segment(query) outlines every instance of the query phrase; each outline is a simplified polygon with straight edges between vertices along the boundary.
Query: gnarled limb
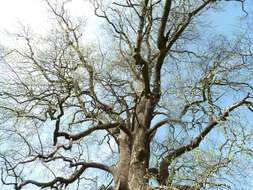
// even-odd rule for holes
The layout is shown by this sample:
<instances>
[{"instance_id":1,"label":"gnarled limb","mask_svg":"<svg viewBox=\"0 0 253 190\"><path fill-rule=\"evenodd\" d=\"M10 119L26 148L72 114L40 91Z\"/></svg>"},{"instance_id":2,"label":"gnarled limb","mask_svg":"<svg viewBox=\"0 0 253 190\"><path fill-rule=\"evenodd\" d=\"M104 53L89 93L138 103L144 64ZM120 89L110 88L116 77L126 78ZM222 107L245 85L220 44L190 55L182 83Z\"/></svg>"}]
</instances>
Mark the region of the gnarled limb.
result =
<instances>
[{"instance_id":1,"label":"gnarled limb","mask_svg":"<svg viewBox=\"0 0 253 190\"><path fill-rule=\"evenodd\" d=\"M166 182L169 176L168 168L169 166L173 161L175 159L183 154L192 150L198 147L200 143L211 130L218 124L222 121L225 121L229 115L230 112L244 104L249 104L249 102L247 100L250 96L249 92L242 100L233 104L225 110L223 114L221 114L219 118L216 119L214 118L210 121L200 134L196 137L187 145L181 147L171 152L161 161L159 170L158 179L159 184L164 185L166 185Z\"/></svg>"},{"instance_id":2,"label":"gnarled limb","mask_svg":"<svg viewBox=\"0 0 253 190\"><path fill-rule=\"evenodd\" d=\"M16 186L16 190L18 190L22 189L25 185L30 184L32 184L42 188L49 187L54 188L52 187L56 187L59 184L67 186L75 181L83 174L86 169L91 168L95 168L103 170L108 172L114 175L115 169L114 167L109 167L99 163L91 162L80 162L78 163L70 164L70 167L79 166L81 166L81 168L76 170L69 178L57 177L50 181L46 182L40 182L33 180L26 180Z\"/></svg>"}]
</instances>

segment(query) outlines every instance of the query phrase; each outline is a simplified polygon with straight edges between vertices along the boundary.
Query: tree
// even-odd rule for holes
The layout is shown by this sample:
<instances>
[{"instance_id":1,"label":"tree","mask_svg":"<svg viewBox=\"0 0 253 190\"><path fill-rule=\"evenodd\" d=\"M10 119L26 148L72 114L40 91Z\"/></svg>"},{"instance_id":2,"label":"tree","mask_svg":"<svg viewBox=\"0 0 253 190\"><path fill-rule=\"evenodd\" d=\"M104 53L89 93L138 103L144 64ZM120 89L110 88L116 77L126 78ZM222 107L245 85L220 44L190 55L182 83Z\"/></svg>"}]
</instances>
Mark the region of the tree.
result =
<instances>
[{"instance_id":1,"label":"tree","mask_svg":"<svg viewBox=\"0 0 253 190\"><path fill-rule=\"evenodd\" d=\"M112 35L107 36L108 43L104 45L95 43L89 45L82 43L83 21L73 21L65 8L67 1L62 3L44 0L55 17L55 28L45 37L39 37L25 29L17 36L26 42L26 48L12 50L2 54L2 67L4 71L1 78L0 102L2 139L9 144L7 151L1 151L2 182L7 185L11 185L20 190L31 184L40 188L60 189L69 188L83 189L87 179L84 175L91 169L98 169L111 175L112 182L102 182L100 189L128 190L175 189L186 190L230 188L233 184L228 182L231 177L242 176L252 158L252 128L249 123L253 110L252 93L252 46L250 35L245 34L232 38L205 33L205 22L207 11L214 11L221 6L227 6L232 0L223 1L209 0L180 1L170 0L144 0L106 1L92 0L96 16L103 18L107 25L105 29ZM41 179L33 178L34 167L43 168L49 172ZM112 153L107 156L99 147L105 148ZM97 161L89 160L89 154L94 154ZM242 14L244 11L244 1L234 0L242 5Z\"/></svg>"}]
</instances>

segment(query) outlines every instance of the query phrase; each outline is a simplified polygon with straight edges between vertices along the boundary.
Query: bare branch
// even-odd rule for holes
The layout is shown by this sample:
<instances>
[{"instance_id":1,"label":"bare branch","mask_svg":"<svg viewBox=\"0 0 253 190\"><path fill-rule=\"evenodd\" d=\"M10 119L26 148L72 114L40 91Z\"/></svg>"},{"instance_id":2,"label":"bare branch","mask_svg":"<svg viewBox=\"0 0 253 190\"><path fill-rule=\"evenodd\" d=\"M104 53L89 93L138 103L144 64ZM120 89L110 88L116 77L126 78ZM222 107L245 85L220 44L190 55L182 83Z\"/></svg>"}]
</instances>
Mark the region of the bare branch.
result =
<instances>
[{"instance_id":1,"label":"bare branch","mask_svg":"<svg viewBox=\"0 0 253 190\"><path fill-rule=\"evenodd\" d=\"M130 131L124 126L123 126L119 123L108 123L104 124L99 124L88 129L84 131L77 134L70 134L63 132L58 132L58 137L62 136L66 138L67 139L79 140L79 139L84 137L90 134L95 131L99 130L103 130L108 129L119 127L121 129L129 135L131 135Z\"/></svg>"},{"instance_id":2,"label":"bare branch","mask_svg":"<svg viewBox=\"0 0 253 190\"><path fill-rule=\"evenodd\" d=\"M222 121L225 121L231 112L242 105L247 104L247 98L248 100L250 94L248 93L242 100L236 103L232 104L232 106L228 107L224 112L218 119L214 119L210 121L203 131L196 137L187 145L181 147L169 153L162 161L160 165L160 174L159 183L161 184L165 184L167 179L169 175L168 171L168 167L172 162L174 159L189 151L190 151L198 147L200 143L213 128Z\"/></svg>"}]
</instances>

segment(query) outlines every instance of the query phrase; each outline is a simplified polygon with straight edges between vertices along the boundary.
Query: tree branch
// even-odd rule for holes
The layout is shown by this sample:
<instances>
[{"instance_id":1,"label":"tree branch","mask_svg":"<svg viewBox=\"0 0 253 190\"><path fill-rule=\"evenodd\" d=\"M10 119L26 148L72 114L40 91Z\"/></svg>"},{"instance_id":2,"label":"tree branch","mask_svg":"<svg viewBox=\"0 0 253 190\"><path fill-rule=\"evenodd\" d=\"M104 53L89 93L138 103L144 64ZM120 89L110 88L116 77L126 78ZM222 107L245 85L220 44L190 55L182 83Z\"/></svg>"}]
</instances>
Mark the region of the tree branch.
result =
<instances>
[{"instance_id":1,"label":"tree branch","mask_svg":"<svg viewBox=\"0 0 253 190\"><path fill-rule=\"evenodd\" d=\"M166 43L168 39L166 39L165 35L164 37L164 33L166 28L167 22L169 15L169 14L171 7L171 2L173 1L169 0L166 0L165 6L164 6L163 10L163 14L161 24L158 32L157 45L158 49L160 50L166 47Z\"/></svg>"},{"instance_id":2,"label":"tree branch","mask_svg":"<svg viewBox=\"0 0 253 190\"><path fill-rule=\"evenodd\" d=\"M205 137L219 122L224 121L226 120L229 115L230 111L231 112L238 107L244 104L248 104L247 98L248 99L250 94L248 93L242 100L236 103L232 104L232 106L228 107L224 112L218 119L214 119L210 121L209 122L203 131L194 139L187 145L181 147L169 153L162 161L160 165L160 176L159 181L158 179L159 184L163 185L166 184L166 181L169 175L168 171L168 167L172 162L174 159L180 156L185 153L190 151L198 147L200 143Z\"/></svg>"},{"instance_id":3,"label":"tree branch","mask_svg":"<svg viewBox=\"0 0 253 190\"><path fill-rule=\"evenodd\" d=\"M115 172L116 167L114 166L107 166L103 164L95 162L79 162L71 164L70 163L70 167L78 166L82 166L88 168L95 168L103 170L109 173L114 174Z\"/></svg>"},{"instance_id":4,"label":"tree branch","mask_svg":"<svg viewBox=\"0 0 253 190\"><path fill-rule=\"evenodd\" d=\"M80 178L80 177L86 169L91 168L95 168L103 170L108 172L112 174L114 174L114 171L115 167L110 167L99 163L93 162L87 162L89 163L82 162L78 162L80 163L71 164L70 167L79 166L81 166L81 168L75 171L69 178L57 177L52 180L48 182L38 182L34 180L26 180L16 187L16 190L18 190L22 189L25 185L30 184L36 185L36 186L44 188L47 187L52 187L56 184L58 183L63 184L66 186L71 183L72 183L78 179Z\"/></svg>"},{"instance_id":5,"label":"tree branch","mask_svg":"<svg viewBox=\"0 0 253 190\"><path fill-rule=\"evenodd\" d=\"M178 40L181 35L190 23L193 17L197 14L211 2L213 1L211 0L209 0L205 2L193 11L189 13L188 12L188 17L186 21L183 23L181 23L181 27L176 31L174 33L170 39L169 39L167 47L164 49L160 49L160 53L158 57L157 62L155 66L155 70L154 74L153 83L154 89L153 87L153 92L157 99L157 102L160 98L160 91L161 81L160 77L161 73L161 69L164 62L164 60L167 54L176 41ZM164 32L163 25L160 26L161 33L158 38L164 39L164 34L162 35ZM167 20L166 17L169 12L165 14L164 15L164 21ZM169 4L169 0L166 1L168 7L172 5Z\"/></svg>"},{"instance_id":6,"label":"tree branch","mask_svg":"<svg viewBox=\"0 0 253 190\"><path fill-rule=\"evenodd\" d=\"M154 131L161 127L165 124L170 122L179 123L184 123L182 121L178 119L173 119L168 118L164 119L158 122L151 128L147 131L148 135L149 135Z\"/></svg>"},{"instance_id":7,"label":"tree branch","mask_svg":"<svg viewBox=\"0 0 253 190\"><path fill-rule=\"evenodd\" d=\"M122 126L122 124L121 124L117 122L118 123L113 123L99 124L88 129L82 132L75 134L71 134L64 132L58 132L58 136L62 136L66 138L65 139L79 140L79 139L84 137L90 134L95 131L100 130L109 129L113 128L118 127L124 131L127 135L131 136L131 132L125 127L127 126Z\"/></svg>"}]
</instances>

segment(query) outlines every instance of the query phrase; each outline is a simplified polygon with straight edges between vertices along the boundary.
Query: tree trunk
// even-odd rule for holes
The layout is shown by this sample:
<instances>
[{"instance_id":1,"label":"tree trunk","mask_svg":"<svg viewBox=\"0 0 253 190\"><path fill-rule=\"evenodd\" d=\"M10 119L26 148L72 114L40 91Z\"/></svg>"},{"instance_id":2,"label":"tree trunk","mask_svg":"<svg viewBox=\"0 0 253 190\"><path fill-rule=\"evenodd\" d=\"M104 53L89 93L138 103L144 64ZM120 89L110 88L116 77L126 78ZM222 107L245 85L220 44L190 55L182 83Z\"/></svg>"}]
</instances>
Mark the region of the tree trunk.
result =
<instances>
[{"instance_id":1,"label":"tree trunk","mask_svg":"<svg viewBox=\"0 0 253 190\"><path fill-rule=\"evenodd\" d=\"M141 190L146 190L147 188L148 181L147 174L147 169L149 165L149 158L150 154L148 139L146 133L146 129L142 127L138 129L134 135L133 144L131 154L131 159L129 173L129 189L132 190L136 189Z\"/></svg>"},{"instance_id":2,"label":"tree trunk","mask_svg":"<svg viewBox=\"0 0 253 190\"><path fill-rule=\"evenodd\" d=\"M147 129L149 129L151 120L152 110L150 105L150 100L144 97L144 96L142 97L141 97L140 101L136 109L136 113L135 126L133 133L131 152L131 158L129 172L129 189L132 190L146 190L148 186L148 174L147 170L149 167L150 150L149 139L147 133Z\"/></svg>"},{"instance_id":3,"label":"tree trunk","mask_svg":"<svg viewBox=\"0 0 253 190\"><path fill-rule=\"evenodd\" d=\"M115 190L129 190L128 185L128 178L129 170L131 155L131 145L129 137L122 131L120 131L119 148L119 162L117 178L119 179L114 179L115 185Z\"/></svg>"}]
</instances>

